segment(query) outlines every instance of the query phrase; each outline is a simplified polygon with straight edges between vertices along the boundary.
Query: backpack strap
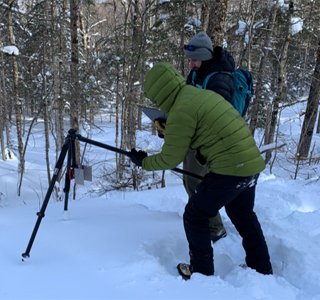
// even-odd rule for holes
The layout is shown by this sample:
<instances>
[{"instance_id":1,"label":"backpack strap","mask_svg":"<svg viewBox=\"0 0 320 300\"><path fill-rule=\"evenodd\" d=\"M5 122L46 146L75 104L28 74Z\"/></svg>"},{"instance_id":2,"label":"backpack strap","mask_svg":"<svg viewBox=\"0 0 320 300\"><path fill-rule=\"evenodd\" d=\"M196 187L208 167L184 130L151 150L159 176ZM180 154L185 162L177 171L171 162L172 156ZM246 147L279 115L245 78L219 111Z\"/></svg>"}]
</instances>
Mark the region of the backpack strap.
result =
<instances>
[{"instance_id":1,"label":"backpack strap","mask_svg":"<svg viewBox=\"0 0 320 300\"><path fill-rule=\"evenodd\" d=\"M208 81L209 81L212 76L219 73L220 75L220 73L225 74L227 74L231 76L234 74L232 72L222 71L218 71L208 74L204 80L202 84L203 85L197 84L195 84L194 79L195 81L196 74L195 70L192 75L192 81L191 83L192 85L202 89L206 89Z\"/></svg>"},{"instance_id":2,"label":"backpack strap","mask_svg":"<svg viewBox=\"0 0 320 300\"><path fill-rule=\"evenodd\" d=\"M196 87L202 89L203 87L203 85L195 84L195 80L194 82L196 76L196 72L194 70L192 74L192 79L191 84Z\"/></svg>"},{"instance_id":3,"label":"backpack strap","mask_svg":"<svg viewBox=\"0 0 320 300\"><path fill-rule=\"evenodd\" d=\"M195 82L194 81L196 74L196 73L194 70L192 74L192 79L191 83L194 87L195 86Z\"/></svg>"},{"instance_id":4,"label":"backpack strap","mask_svg":"<svg viewBox=\"0 0 320 300\"><path fill-rule=\"evenodd\" d=\"M233 75L232 72L222 71L218 71L211 73L208 75L207 76L204 81L202 87L204 89L206 89L208 81L209 81L212 76L219 73L220 74L227 74L231 76Z\"/></svg>"}]
</instances>

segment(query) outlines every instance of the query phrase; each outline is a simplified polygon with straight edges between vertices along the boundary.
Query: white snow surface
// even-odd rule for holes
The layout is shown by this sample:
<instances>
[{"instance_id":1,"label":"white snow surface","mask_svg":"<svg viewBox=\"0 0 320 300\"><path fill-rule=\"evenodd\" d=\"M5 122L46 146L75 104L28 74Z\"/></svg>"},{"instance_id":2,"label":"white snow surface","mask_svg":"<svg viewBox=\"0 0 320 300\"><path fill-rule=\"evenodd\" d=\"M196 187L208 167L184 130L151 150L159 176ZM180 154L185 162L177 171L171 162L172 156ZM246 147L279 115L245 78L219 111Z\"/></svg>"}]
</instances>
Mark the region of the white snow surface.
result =
<instances>
[{"instance_id":1,"label":"white snow surface","mask_svg":"<svg viewBox=\"0 0 320 300\"><path fill-rule=\"evenodd\" d=\"M33 129L26 155L26 172L23 180L21 197L17 197L18 161L16 157L5 162L0 159L0 284L0 300L37 299L138 299L282 299L320 299L320 265L319 260L320 236L319 165L314 165L300 174L297 180L291 179L292 174L288 173L289 165L275 165L271 174L268 167L261 173L257 187L255 209L266 238L275 275L264 276L249 268L245 269L239 266L244 263L244 253L240 237L222 208L221 213L228 236L214 244L215 276L206 276L195 273L189 281L185 281L177 274L176 265L181 262L189 263L188 246L183 228L182 217L187 198L181 178L166 170L166 187L140 191L113 191L99 197L88 189L97 179L99 173L95 163L106 160L110 164L114 159L114 152L87 145L86 158L93 166L93 182L87 182L78 188L76 200L72 200L72 192L69 197L69 218L63 211L64 203L51 197L30 252L30 258L23 262L21 254L26 250L48 187L45 162L43 122L39 121ZM109 123L109 117L102 113L96 122L103 131L93 128L89 138L114 146L115 134L114 123ZM296 112L289 108L281 116L281 131L284 138L297 138L303 121L295 118ZM141 131L137 136L139 142L149 140L157 149L160 138ZM50 150L51 169L54 169L54 144L53 139ZM314 135L314 141L319 142L319 135Z\"/></svg>"}]
</instances>

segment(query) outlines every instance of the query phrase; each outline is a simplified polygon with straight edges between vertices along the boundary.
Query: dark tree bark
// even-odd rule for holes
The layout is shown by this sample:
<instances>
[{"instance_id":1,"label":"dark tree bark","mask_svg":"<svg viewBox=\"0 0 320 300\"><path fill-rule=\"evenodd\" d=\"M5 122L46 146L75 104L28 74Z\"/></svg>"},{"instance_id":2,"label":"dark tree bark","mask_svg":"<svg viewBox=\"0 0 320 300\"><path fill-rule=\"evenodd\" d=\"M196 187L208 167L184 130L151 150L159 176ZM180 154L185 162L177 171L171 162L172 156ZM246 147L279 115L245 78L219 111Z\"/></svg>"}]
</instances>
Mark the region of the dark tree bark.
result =
<instances>
[{"instance_id":1,"label":"dark tree bark","mask_svg":"<svg viewBox=\"0 0 320 300\"><path fill-rule=\"evenodd\" d=\"M262 56L260 62L259 69L256 86L255 91L255 95L252 102L250 106L251 110L250 118L250 123L249 127L253 137L254 135L257 124L258 117L258 113L260 109L260 104L261 96L263 88L265 73L264 71L266 66L270 45L271 37L273 30L277 9L278 4L278 0L276 0L271 9L267 26L266 35L264 42L264 46L262 52Z\"/></svg>"},{"instance_id":2,"label":"dark tree bark","mask_svg":"<svg viewBox=\"0 0 320 300\"><path fill-rule=\"evenodd\" d=\"M19 95L18 87L19 85L19 79L18 64L17 59L13 53L12 57L12 61L14 78L14 88L13 93L15 106L15 110L16 124L18 144L19 160L19 164L20 182L18 186L18 196L22 195L21 194L21 188L23 175L25 171L25 161L23 151L22 128L22 104ZM15 39L13 30L13 26L12 13L10 8L8 11L8 20L9 34L9 38L11 45L15 45ZM6 1L8 5L10 1Z\"/></svg>"},{"instance_id":3,"label":"dark tree bark","mask_svg":"<svg viewBox=\"0 0 320 300\"><path fill-rule=\"evenodd\" d=\"M209 16L208 27L206 31L206 32L211 39L214 46L223 46L223 42L225 33L225 27L228 4L229 0L212 0L211 3L209 12Z\"/></svg>"},{"instance_id":4,"label":"dark tree bark","mask_svg":"<svg viewBox=\"0 0 320 300\"><path fill-rule=\"evenodd\" d=\"M0 139L1 145L0 147L3 161L6 161L5 145L4 136L5 125L7 118L6 108L6 104L5 102L7 98L6 95L5 79L4 64L4 56L2 51L1 53L1 62L0 67L1 71L0 94L0 117L1 115L0 122ZM0 43L0 47L2 46Z\"/></svg>"},{"instance_id":5,"label":"dark tree bark","mask_svg":"<svg viewBox=\"0 0 320 300\"><path fill-rule=\"evenodd\" d=\"M78 70L79 64L79 53L78 32L78 28L79 10L80 0L70 0L70 15L71 37L71 62L70 69L71 73L70 88L70 124L72 128L76 130L77 133L79 133L79 121L80 101L80 97L79 74ZM80 145L78 140L75 141L76 155L76 163L79 164L80 160Z\"/></svg>"},{"instance_id":6,"label":"dark tree bark","mask_svg":"<svg viewBox=\"0 0 320 300\"><path fill-rule=\"evenodd\" d=\"M319 104L320 96L320 40L319 38L317 53L317 57L316 64L313 76L308 99L306 112L301 133L297 151L299 157L307 157L309 152L313 133L316 121ZM319 126L319 121L318 124Z\"/></svg>"},{"instance_id":7,"label":"dark tree bark","mask_svg":"<svg viewBox=\"0 0 320 300\"><path fill-rule=\"evenodd\" d=\"M290 0L288 13L287 24L287 31L284 44L282 49L279 68L279 72L277 88L277 92L275 97L273 101L273 105L271 117L271 120L267 120L267 123L270 122L270 129L269 134L265 134L265 139L264 144L267 145L273 143L275 135L275 131L277 123L280 102L286 97L285 85L286 79L286 72L288 53L288 49L291 38L292 25L291 24L294 8L294 0ZM271 155L271 151L267 151L266 156L266 162L270 161Z\"/></svg>"}]
</instances>

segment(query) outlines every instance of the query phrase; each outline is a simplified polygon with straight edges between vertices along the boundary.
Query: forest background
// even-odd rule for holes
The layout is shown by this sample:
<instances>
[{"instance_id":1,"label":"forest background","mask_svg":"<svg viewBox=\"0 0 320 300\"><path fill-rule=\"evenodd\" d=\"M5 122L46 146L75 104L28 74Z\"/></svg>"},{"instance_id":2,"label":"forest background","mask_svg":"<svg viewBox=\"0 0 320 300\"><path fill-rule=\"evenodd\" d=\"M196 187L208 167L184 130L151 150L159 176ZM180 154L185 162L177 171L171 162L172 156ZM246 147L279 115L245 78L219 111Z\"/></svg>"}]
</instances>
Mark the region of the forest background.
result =
<instances>
[{"instance_id":1,"label":"forest background","mask_svg":"<svg viewBox=\"0 0 320 300\"><path fill-rule=\"evenodd\" d=\"M69 129L74 128L77 132L90 136L89 128L95 127L95 118L99 118L100 108L108 109L110 118L115 120L116 131L115 146L125 150L136 147L136 131L142 129L141 112L136 105L153 106L143 95L143 83L146 74L155 63L162 61L171 62L185 78L189 71L183 47L197 32L206 31L214 45L221 45L232 54L238 67L248 69L253 73L255 94L245 119L254 137L257 130L264 132L259 146L271 145L273 149L266 152L265 160L271 170L277 151L285 151L293 166L292 178L296 178L304 164L318 164L320 148L311 140L313 135L320 132L320 123L316 124L320 95L320 0L233 1L229 0L110 0L106 1L76 0L26 1L6 0L0 3L0 126L1 158L4 162L14 154L19 158L19 174L18 195L20 196L25 168L24 159L32 129L39 119L43 120L48 183L51 181L51 165L55 163L49 160L49 147L55 147L57 160ZM299 142L292 140L282 140L277 131L279 118L283 109L300 101L306 101L306 109L301 115L304 119ZM137 189L142 182L141 170L127 168L126 157L116 155L116 165L113 170L104 169L104 177L112 182L103 186L104 191L128 187ZM76 141L76 153L77 165L86 148ZM55 145L49 145L50 135L54 138ZM58 198L61 193L57 184L55 191ZM60 172L57 182L61 180L64 173ZM151 131L156 134L155 128L149 127Z\"/></svg>"}]
</instances>

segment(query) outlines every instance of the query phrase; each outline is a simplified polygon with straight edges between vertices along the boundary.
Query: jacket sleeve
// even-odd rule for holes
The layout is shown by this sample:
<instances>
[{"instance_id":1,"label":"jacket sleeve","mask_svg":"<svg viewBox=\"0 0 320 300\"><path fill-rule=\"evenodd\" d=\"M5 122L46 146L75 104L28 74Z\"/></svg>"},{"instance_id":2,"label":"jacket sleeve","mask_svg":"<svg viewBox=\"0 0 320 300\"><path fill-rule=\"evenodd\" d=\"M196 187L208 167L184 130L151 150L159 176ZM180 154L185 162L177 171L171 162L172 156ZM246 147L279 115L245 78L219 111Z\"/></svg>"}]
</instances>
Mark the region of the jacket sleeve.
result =
<instances>
[{"instance_id":1,"label":"jacket sleeve","mask_svg":"<svg viewBox=\"0 0 320 300\"><path fill-rule=\"evenodd\" d=\"M161 170L171 169L176 167L182 162L188 151L191 140L195 132L196 128L196 120L189 114L185 112L181 111L170 111L170 114L167 120L166 129L166 133L164 139L164 143L161 151L159 154L147 157L143 160L142 165L143 169L148 171Z\"/></svg>"}]
</instances>

